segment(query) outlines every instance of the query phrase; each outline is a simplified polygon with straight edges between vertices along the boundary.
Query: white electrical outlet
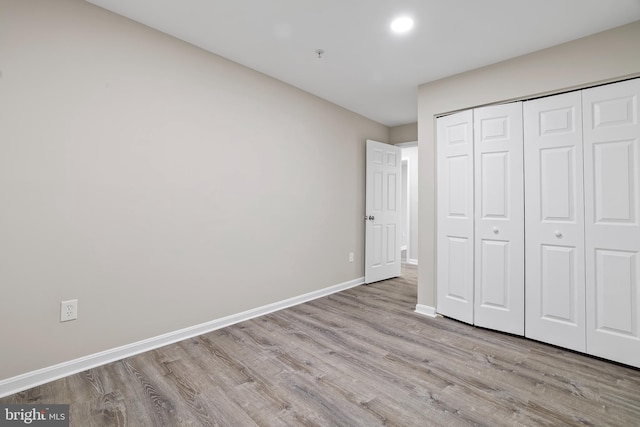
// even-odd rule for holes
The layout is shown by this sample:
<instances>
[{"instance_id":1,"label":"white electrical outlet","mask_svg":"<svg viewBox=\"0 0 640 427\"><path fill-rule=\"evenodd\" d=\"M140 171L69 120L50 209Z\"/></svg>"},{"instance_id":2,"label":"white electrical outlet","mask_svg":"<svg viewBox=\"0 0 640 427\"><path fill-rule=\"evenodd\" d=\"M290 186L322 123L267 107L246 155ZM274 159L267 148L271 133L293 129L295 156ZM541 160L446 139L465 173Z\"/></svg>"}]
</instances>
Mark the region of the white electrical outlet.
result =
<instances>
[{"instance_id":1,"label":"white electrical outlet","mask_svg":"<svg viewBox=\"0 0 640 427\"><path fill-rule=\"evenodd\" d=\"M75 300L61 301L60 321L63 322L77 319L78 313L78 299L73 299Z\"/></svg>"},{"instance_id":2,"label":"white electrical outlet","mask_svg":"<svg viewBox=\"0 0 640 427\"><path fill-rule=\"evenodd\" d=\"M354 254L355 253L351 252L349 254L349 262L354 262Z\"/></svg>"}]
</instances>

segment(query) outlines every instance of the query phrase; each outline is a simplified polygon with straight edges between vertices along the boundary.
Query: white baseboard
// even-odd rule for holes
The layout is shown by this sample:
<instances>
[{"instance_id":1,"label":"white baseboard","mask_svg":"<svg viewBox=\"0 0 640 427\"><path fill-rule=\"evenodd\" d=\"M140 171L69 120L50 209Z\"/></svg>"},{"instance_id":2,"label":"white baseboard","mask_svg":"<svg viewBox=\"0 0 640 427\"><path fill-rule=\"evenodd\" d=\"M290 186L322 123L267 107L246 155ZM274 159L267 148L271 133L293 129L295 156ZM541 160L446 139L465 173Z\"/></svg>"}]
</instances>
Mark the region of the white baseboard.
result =
<instances>
[{"instance_id":1,"label":"white baseboard","mask_svg":"<svg viewBox=\"0 0 640 427\"><path fill-rule=\"evenodd\" d=\"M435 307L428 306L420 304L417 304L416 307L415 312L419 314L434 318L438 316L437 315Z\"/></svg>"},{"instance_id":2,"label":"white baseboard","mask_svg":"<svg viewBox=\"0 0 640 427\"><path fill-rule=\"evenodd\" d=\"M364 277L353 280L274 303L204 323L115 348L9 378L0 381L0 398L49 382L77 373L183 340L190 338L277 311L364 284Z\"/></svg>"},{"instance_id":3,"label":"white baseboard","mask_svg":"<svg viewBox=\"0 0 640 427\"><path fill-rule=\"evenodd\" d=\"M407 259L406 263L408 264L417 266L418 264L418 260L416 259Z\"/></svg>"}]
</instances>

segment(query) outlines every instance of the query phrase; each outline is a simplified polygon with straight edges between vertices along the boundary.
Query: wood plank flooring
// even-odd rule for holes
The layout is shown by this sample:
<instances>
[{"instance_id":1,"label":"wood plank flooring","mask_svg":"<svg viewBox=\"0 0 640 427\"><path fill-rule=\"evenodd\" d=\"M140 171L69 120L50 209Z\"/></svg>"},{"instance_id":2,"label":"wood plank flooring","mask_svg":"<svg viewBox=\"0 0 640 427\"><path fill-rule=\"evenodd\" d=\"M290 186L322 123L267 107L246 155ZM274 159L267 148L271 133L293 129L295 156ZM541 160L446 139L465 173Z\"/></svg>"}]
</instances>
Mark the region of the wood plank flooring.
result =
<instances>
[{"instance_id":1,"label":"wood plank flooring","mask_svg":"<svg viewBox=\"0 0 640 427\"><path fill-rule=\"evenodd\" d=\"M527 426L640 426L640 370L611 363L536 342L469 326L446 318L431 319L414 313L416 298L416 267L404 266L403 277L359 287L119 361L0 399L0 403L70 403L71 426Z\"/></svg>"}]
</instances>

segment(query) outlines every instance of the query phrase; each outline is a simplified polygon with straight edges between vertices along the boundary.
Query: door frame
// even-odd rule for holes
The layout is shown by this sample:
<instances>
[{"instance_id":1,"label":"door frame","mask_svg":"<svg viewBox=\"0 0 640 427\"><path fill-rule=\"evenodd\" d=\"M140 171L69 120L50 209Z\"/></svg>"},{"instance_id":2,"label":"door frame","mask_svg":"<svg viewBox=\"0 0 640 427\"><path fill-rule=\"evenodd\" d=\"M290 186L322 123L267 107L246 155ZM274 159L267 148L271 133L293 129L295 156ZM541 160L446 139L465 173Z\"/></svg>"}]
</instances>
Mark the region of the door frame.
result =
<instances>
[{"instance_id":1,"label":"door frame","mask_svg":"<svg viewBox=\"0 0 640 427\"><path fill-rule=\"evenodd\" d=\"M412 228L411 222L414 217L412 216L411 203L411 198L419 195L418 189L413 188L411 184L411 174L418 171L419 165L416 165L408 159L402 161L407 161L407 219L406 217L407 225L407 257L405 263L413 265L418 265L418 259L412 251L412 242L415 243L419 241L417 234L417 231ZM403 155L406 148L411 148L418 147L418 141L412 141L395 144L395 146L400 148ZM415 239L412 239L412 234L416 233ZM416 211L415 216L417 219L417 213Z\"/></svg>"}]
</instances>

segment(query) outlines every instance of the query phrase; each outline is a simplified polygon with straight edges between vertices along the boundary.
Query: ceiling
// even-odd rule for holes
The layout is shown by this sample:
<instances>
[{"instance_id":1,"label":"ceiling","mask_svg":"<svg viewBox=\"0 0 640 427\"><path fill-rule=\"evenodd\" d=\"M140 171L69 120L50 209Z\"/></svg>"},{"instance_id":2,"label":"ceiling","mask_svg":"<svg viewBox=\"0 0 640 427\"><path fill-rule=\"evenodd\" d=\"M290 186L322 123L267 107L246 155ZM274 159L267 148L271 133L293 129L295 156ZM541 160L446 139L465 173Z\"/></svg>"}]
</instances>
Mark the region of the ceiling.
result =
<instances>
[{"instance_id":1,"label":"ceiling","mask_svg":"<svg viewBox=\"0 0 640 427\"><path fill-rule=\"evenodd\" d=\"M417 121L417 85L572 40L640 19L640 0L178 0L86 0L92 3L283 81L388 126L410 123ZM392 34L388 28L392 19L402 14L412 16L416 24L412 32L402 35ZM320 59L315 52L318 48L326 51Z\"/></svg>"}]
</instances>

